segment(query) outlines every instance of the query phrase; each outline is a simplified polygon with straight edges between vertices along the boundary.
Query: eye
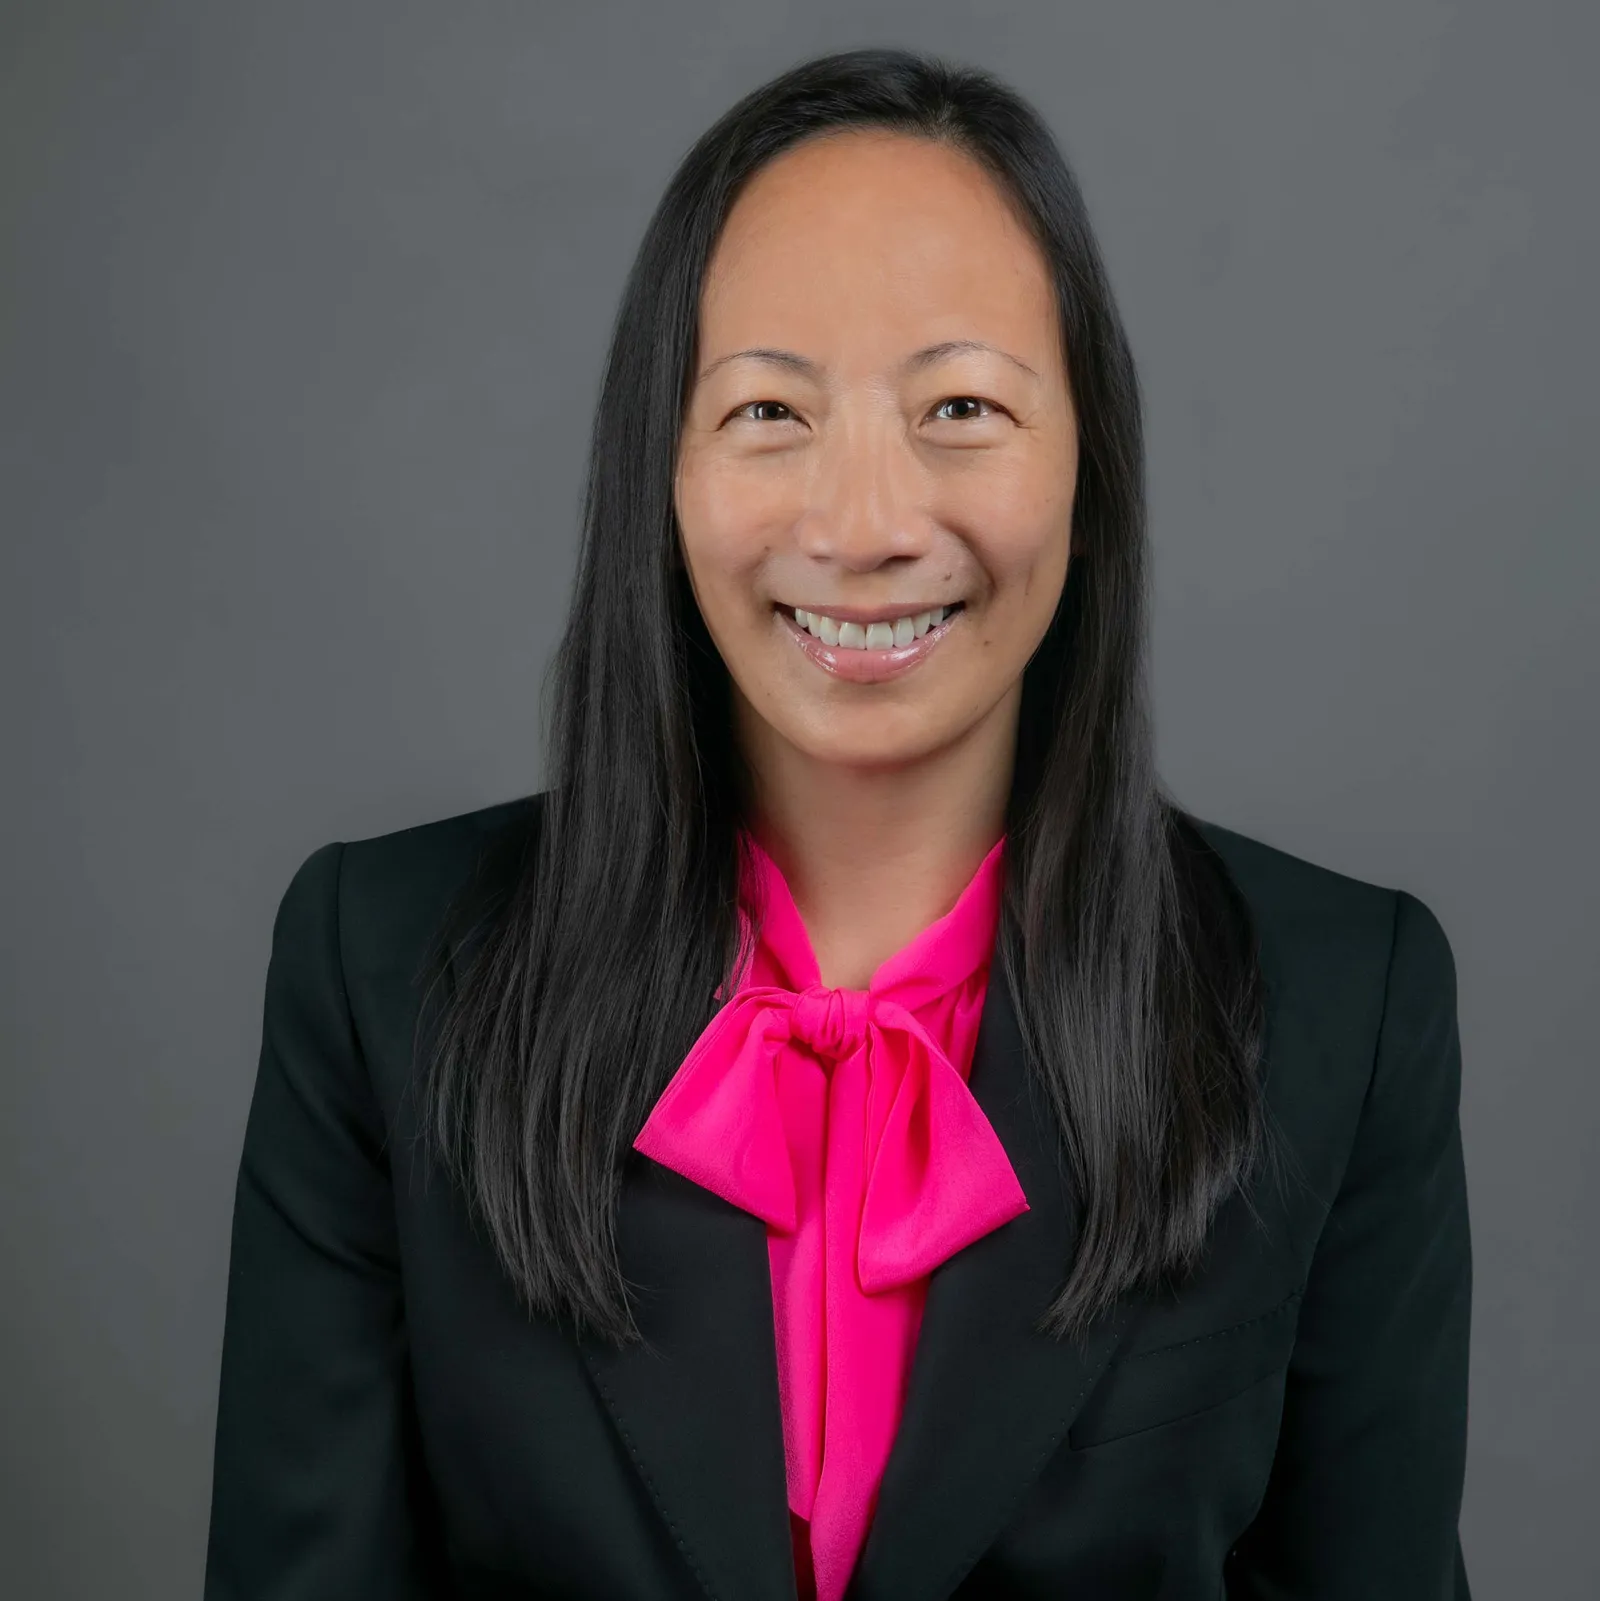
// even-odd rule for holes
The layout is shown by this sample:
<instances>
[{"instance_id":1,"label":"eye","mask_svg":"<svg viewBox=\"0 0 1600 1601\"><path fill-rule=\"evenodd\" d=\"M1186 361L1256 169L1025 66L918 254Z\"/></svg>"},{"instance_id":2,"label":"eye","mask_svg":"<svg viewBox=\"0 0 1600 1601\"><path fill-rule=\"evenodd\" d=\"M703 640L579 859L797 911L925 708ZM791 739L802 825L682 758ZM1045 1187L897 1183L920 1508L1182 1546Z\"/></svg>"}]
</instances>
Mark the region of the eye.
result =
<instances>
[{"instance_id":1,"label":"eye","mask_svg":"<svg viewBox=\"0 0 1600 1601\"><path fill-rule=\"evenodd\" d=\"M935 408L933 415L937 416L950 406L974 407L991 407L992 403L979 397L967 395L948 397ZM964 415L944 419L949 420L964 421L976 417L976 413L969 411Z\"/></svg>"},{"instance_id":2,"label":"eye","mask_svg":"<svg viewBox=\"0 0 1600 1601\"><path fill-rule=\"evenodd\" d=\"M787 421L793 416L792 411L785 403L769 400L758 400L744 405L734 410L728 420L741 419L755 421ZM753 416L749 414L762 408L774 409L786 415L777 417L765 416Z\"/></svg>"}]
</instances>

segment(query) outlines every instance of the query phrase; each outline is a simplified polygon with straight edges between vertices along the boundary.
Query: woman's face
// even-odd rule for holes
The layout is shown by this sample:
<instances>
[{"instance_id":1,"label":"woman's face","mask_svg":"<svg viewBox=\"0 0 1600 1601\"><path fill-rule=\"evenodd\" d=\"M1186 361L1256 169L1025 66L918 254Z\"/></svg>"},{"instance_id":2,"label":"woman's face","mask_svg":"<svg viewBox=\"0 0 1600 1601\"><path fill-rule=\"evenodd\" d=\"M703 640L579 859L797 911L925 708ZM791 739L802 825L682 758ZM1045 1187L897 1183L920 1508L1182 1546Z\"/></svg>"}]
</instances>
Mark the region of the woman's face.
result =
<instances>
[{"instance_id":1,"label":"woman's face","mask_svg":"<svg viewBox=\"0 0 1600 1601\"><path fill-rule=\"evenodd\" d=\"M763 740L772 735L814 760L862 768L906 766L998 725L1014 729L1023 670L1053 616L1068 566L1077 432L1046 261L981 166L945 145L885 132L852 130L796 146L761 170L737 200L711 261L700 312L697 371L688 403L674 492L683 550L699 608L732 678L740 724Z\"/></svg>"}]
</instances>

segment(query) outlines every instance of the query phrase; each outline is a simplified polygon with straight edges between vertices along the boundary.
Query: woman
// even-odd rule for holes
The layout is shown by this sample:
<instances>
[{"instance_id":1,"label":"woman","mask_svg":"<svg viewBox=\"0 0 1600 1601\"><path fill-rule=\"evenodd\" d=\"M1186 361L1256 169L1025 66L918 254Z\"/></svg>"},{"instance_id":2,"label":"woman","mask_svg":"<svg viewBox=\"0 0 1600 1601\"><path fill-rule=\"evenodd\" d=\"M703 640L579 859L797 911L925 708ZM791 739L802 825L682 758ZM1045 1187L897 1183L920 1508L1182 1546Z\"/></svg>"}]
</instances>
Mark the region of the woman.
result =
<instances>
[{"instance_id":1,"label":"woman","mask_svg":"<svg viewBox=\"0 0 1600 1601\"><path fill-rule=\"evenodd\" d=\"M262 1055L236 1200L207 1586L212 1601L385 1597L869 1598L1465 1598L1459 1542L1470 1282L1451 949L1417 898L1342 876L1183 813L1155 778L1143 683L1145 540L1136 377L1076 187L1038 116L988 76L878 49L813 60L748 96L703 137L672 180L629 279L598 409L577 592L557 666L551 788L530 799L310 856L289 886L276 924Z\"/></svg>"}]
</instances>

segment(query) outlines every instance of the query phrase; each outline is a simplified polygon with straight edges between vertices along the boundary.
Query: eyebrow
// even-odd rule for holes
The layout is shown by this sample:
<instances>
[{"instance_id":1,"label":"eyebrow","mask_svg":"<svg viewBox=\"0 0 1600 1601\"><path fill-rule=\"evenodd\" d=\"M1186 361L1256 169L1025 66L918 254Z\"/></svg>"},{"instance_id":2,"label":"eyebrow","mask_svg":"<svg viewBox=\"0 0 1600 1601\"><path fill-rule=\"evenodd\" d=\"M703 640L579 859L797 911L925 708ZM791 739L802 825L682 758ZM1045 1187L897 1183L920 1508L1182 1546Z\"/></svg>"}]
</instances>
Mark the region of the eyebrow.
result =
<instances>
[{"instance_id":1,"label":"eyebrow","mask_svg":"<svg viewBox=\"0 0 1600 1601\"><path fill-rule=\"evenodd\" d=\"M819 379L823 371L821 364L795 352L767 347L752 347L719 357L701 370L696 381L702 383L724 365L737 360L753 360L784 369L810 379ZM1033 368L1011 353L997 346L976 339L956 339L944 341L919 349L901 363L901 375L920 371L954 354L971 351L991 353L1001 357L1035 378L1039 376Z\"/></svg>"}]
</instances>

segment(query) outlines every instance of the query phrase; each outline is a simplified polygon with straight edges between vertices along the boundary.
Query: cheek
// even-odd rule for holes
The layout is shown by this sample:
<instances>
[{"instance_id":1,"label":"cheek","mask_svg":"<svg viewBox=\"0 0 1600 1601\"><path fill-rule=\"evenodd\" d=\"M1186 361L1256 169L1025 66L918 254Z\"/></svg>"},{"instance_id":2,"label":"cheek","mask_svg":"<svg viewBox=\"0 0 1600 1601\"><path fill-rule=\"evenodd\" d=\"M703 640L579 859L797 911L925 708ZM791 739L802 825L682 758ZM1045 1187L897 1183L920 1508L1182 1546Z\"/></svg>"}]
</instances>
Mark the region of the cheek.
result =
<instances>
[{"instance_id":1,"label":"cheek","mask_svg":"<svg viewBox=\"0 0 1600 1601\"><path fill-rule=\"evenodd\" d=\"M1030 652L1054 612L1069 560L1071 506L1058 501L1002 523L990 522L981 558L994 587L991 611L997 629L1022 629L1030 638L1016 642Z\"/></svg>"},{"instance_id":2,"label":"cheek","mask_svg":"<svg viewBox=\"0 0 1600 1601\"><path fill-rule=\"evenodd\" d=\"M753 581L772 549L772 511L735 474L703 469L681 478L675 501L683 550L703 602L714 602L722 609L741 606L748 611Z\"/></svg>"},{"instance_id":3,"label":"cheek","mask_svg":"<svg viewBox=\"0 0 1600 1601\"><path fill-rule=\"evenodd\" d=\"M1010 609L1028 604L1038 587L1057 588L1065 569L1070 544L1077 461L1076 452L1053 439L1041 439L994 464L991 470L972 474L949 500L948 511L955 527L967 537L979 564L988 575L993 599Z\"/></svg>"}]
</instances>

